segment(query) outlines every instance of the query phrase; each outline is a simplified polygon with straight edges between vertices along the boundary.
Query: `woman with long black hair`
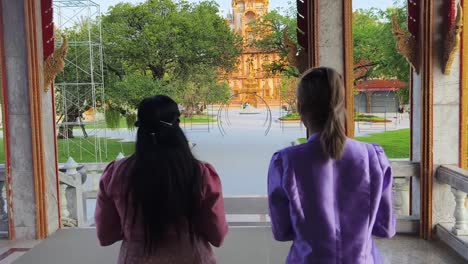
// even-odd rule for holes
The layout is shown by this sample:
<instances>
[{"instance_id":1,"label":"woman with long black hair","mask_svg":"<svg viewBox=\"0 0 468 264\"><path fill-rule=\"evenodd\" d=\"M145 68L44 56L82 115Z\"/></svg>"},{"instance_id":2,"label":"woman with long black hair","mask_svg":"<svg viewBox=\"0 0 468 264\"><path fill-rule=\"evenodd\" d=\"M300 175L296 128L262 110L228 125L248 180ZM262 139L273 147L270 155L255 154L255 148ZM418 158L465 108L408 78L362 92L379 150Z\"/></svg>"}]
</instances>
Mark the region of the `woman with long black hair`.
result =
<instances>
[{"instance_id":1,"label":"woman with long black hair","mask_svg":"<svg viewBox=\"0 0 468 264\"><path fill-rule=\"evenodd\" d=\"M193 156L186 137L179 125L180 112L176 103L168 96L155 96L144 99L138 107L137 137L135 154L123 160L111 162L106 169L101 179L95 215L95 219L98 237L102 246L107 246L123 239L118 264L146 263L188 263L216 263L210 244L217 247L221 245L228 229L226 223L220 178L210 164L200 162Z\"/></svg>"}]
</instances>

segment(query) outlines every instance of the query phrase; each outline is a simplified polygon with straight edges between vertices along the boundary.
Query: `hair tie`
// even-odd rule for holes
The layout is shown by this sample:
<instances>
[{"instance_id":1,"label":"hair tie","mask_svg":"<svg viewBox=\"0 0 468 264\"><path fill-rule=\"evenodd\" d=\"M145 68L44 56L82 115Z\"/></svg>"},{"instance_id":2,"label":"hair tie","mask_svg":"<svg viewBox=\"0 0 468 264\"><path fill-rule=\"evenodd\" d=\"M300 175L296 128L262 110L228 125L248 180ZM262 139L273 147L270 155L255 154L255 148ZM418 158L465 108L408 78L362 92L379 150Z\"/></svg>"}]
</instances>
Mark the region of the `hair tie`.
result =
<instances>
[{"instance_id":1,"label":"hair tie","mask_svg":"<svg viewBox=\"0 0 468 264\"><path fill-rule=\"evenodd\" d=\"M153 142L153 144L157 145L155 144L157 144L156 133L154 132L150 132L152 133L148 133L151 135Z\"/></svg>"}]
</instances>

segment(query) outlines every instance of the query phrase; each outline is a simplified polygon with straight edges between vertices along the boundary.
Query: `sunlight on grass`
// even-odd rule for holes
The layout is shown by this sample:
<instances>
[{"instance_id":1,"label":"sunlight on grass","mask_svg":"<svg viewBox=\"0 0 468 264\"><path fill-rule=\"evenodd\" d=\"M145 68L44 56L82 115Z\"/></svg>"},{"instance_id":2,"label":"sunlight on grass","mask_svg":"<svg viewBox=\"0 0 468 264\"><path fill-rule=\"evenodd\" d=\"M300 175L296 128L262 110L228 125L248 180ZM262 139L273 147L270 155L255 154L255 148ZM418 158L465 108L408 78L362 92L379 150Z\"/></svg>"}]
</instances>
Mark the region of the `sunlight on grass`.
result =
<instances>
[{"instance_id":1,"label":"sunlight on grass","mask_svg":"<svg viewBox=\"0 0 468 264\"><path fill-rule=\"evenodd\" d=\"M410 150L410 129L400 129L402 130L389 131L381 133L370 134L369 136L360 137L356 137L355 139L362 142L379 144L385 151L388 158L409 158ZM308 141L304 138L301 138L297 141L302 144Z\"/></svg>"}]
</instances>

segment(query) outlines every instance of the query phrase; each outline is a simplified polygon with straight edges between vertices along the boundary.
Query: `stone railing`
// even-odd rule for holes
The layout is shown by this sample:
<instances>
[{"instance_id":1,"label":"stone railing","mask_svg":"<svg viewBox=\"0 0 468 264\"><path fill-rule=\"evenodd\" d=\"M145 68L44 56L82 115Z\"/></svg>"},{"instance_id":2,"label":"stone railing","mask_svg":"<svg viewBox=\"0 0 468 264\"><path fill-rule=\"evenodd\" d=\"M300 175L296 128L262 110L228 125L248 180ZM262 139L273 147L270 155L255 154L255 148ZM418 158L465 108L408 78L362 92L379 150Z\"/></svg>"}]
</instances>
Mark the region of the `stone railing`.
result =
<instances>
[{"instance_id":1,"label":"stone railing","mask_svg":"<svg viewBox=\"0 0 468 264\"><path fill-rule=\"evenodd\" d=\"M419 165L405 160L391 160L394 177L394 208L398 218L398 233L417 233L419 230L419 212L413 216L414 208L419 208L419 195L412 195L412 193L419 194L418 184L414 184L417 180L419 176ZM225 198L225 208L229 224L233 226L262 226L269 225L268 208L267 196L229 196ZM96 198L100 177L107 164L105 163L90 163L83 165L80 171L86 173L87 178L83 185L83 211L84 219L88 219L92 217L86 213L87 209L87 205L91 204ZM123 158L123 155L119 155L118 159ZM92 221L86 224L92 224Z\"/></svg>"},{"instance_id":2,"label":"stone railing","mask_svg":"<svg viewBox=\"0 0 468 264\"><path fill-rule=\"evenodd\" d=\"M60 193L60 205L62 226L67 227L78 227L87 225L87 204L88 196L94 197L98 188L101 175L108 163L87 163L80 166L73 158L69 158L67 162L59 165ZM121 153L115 158L118 160L124 158L123 154Z\"/></svg>"},{"instance_id":3,"label":"stone railing","mask_svg":"<svg viewBox=\"0 0 468 264\"><path fill-rule=\"evenodd\" d=\"M437 173L437 178L440 182L450 185L455 204L455 207L453 215L454 219L454 223L438 223L436 227L437 234L440 239L446 243L465 258L468 261L468 207L467 209L468 201L468 170L464 170L454 166L443 166L438 168Z\"/></svg>"},{"instance_id":4,"label":"stone railing","mask_svg":"<svg viewBox=\"0 0 468 264\"><path fill-rule=\"evenodd\" d=\"M83 175L77 169L81 167L71 158L61 168L59 172L60 196L61 225L65 227L74 227L83 226L85 222L83 204Z\"/></svg>"},{"instance_id":5,"label":"stone railing","mask_svg":"<svg viewBox=\"0 0 468 264\"><path fill-rule=\"evenodd\" d=\"M8 217L6 209L6 175L5 164L0 164L0 221L2 220L6 220Z\"/></svg>"}]
</instances>

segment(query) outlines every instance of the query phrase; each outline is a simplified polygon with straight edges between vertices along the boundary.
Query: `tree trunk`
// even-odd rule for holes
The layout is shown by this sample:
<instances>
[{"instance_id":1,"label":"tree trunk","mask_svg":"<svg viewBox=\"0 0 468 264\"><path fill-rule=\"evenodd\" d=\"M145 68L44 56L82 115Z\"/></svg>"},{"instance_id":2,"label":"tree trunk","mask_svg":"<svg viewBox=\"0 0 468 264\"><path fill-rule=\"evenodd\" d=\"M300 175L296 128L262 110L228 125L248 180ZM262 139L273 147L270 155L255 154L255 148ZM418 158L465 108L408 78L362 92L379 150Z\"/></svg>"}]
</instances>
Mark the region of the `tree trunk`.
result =
<instances>
[{"instance_id":1,"label":"tree trunk","mask_svg":"<svg viewBox=\"0 0 468 264\"><path fill-rule=\"evenodd\" d=\"M79 109L77 108L71 108L73 109L69 109L69 111L66 116L65 123L68 123L68 125L63 125L59 127L59 131L58 136L59 139L72 138L74 138L73 130L76 125L76 124L80 119L79 125L81 128L83 132L84 137L88 137L88 135L86 131L84 126L81 121L81 113Z\"/></svg>"},{"instance_id":2,"label":"tree trunk","mask_svg":"<svg viewBox=\"0 0 468 264\"><path fill-rule=\"evenodd\" d=\"M61 139L74 138L73 131L73 127L75 126L60 126L59 129L58 135L58 139Z\"/></svg>"},{"instance_id":3,"label":"tree trunk","mask_svg":"<svg viewBox=\"0 0 468 264\"><path fill-rule=\"evenodd\" d=\"M153 78L156 79L161 79L163 78L165 73L164 68L160 66L152 65L151 64L147 66L150 68L150 69L152 73Z\"/></svg>"}]
</instances>

